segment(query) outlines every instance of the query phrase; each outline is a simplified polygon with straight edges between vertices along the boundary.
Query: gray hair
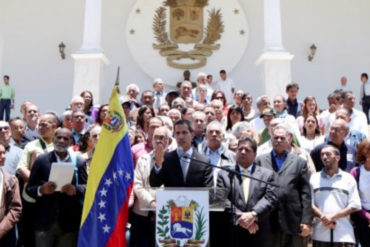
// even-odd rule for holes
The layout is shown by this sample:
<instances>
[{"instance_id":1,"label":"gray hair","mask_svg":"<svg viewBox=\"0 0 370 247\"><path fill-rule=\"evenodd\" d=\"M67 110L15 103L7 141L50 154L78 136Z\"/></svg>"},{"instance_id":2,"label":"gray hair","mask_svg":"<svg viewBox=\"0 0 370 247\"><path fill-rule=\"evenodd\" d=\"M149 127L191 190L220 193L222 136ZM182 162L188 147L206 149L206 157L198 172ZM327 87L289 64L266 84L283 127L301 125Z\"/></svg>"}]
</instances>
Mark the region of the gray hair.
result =
<instances>
[{"instance_id":1,"label":"gray hair","mask_svg":"<svg viewBox=\"0 0 370 247\"><path fill-rule=\"evenodd\" d=\"M181 119L181 113L178 109L172 108L174 109L170 109L168 113L168 115L171 113L175 113L179 115Z\"/></svg>"},{"instance_id":2,"label":"gray hair","mask_svg":"<svg viewBox=\"0 0 370 247\"><path fill-rule=\"evenodd\" d=\"M72 115L72 110L68 110L64 111L62 115L64 119L65 116Z\"/></svg>"},{"instance_id":3,"label":"gray hair","mask_svg":"<svg viewBox=\"0 0 370 247\"><path fill-rule=\"evenodd\" d=\"M270 98L266 95L261 95L263 96L259 96L256 100L256 104L257 106L260 105L265 101L268 101L266 102L271 103L270 100Z\"/></svg>"},{"instance_id":4,"label":"gray hair","mask_svg":"<svg viewBox=\"0 0 370 247\"><path fill-rule=\"evenodd\" d=\"M291 135L289 134L293 134L292 133L289 129L285 123L280 123L282 124L279 124L275 127L272 129L272 134L273 136L276 130L281 129L285 131L286 132L286 136Z\"/></svg>"},{"instance_id":5,"label":"gray hair","mask_svg":"<svg viewBox=\"0 0 370 247\"><path fill-rule=\"evenodd\" d=\"M154 130L154 132L159 130L164 129L166 133L166 135L170 140L172 137L172 133L168 127L166 126L161 126L157 128Z\"/></svg>"},{"instance_id":6,"label":"gray hair","mask_svg":"<svg viewBox=\"0 0 370 247\"><path fill-rule=\"evenodd\" d=\"M129 84L126 88L126 93L128 93L130 89L134 89L138 95L140 93L140 89L139 88L136 84L132 83L134 84Z\"/></svg>"},{"instance_id":7,"label":"gray hair","mask_svg":"<svg viewBox=\"0 0 370 247\"><path fill-rule=\"evenodd\" d=\"M167 127L171 133L171 137L172 135L172 133L174 128L172 120L169 117L165 116L159 116L157 117L161 118L165 126L167 126Z\"/></svg>"},{"instance_id":8,"label":"gray hair","mask_svg":"<svg viewBox=\"0 0 370 247\"><path fill-rule=\"evenodd\" d=\"M231 132L236 138L240 138L241 134L245 129L250 128L251 128L251 126L248 122L244 121L243 121L236 123L232 128Z\"/></svg>"},{"instance_id":9,"label":"gray hair","mask_svg":"<svg viewBox=\"0 0 370 247\"><path fill-rule=\"evenodd\" d=\"M219 121L215 120L211 122L207 125L206 130L206 134L209 130L210 126L214 126L213 125L217 126L220 130L223 136L224 135L225 137L225 130L221 123Z\"/></svg>"},{"instance_id":10,"label":"gray hair","mask_svg":"<svg viewBox=\"0 0 370 247\"><path fill-rule=\"evenodd\" d=\"M204 119L206 119L206 114L202 111L195 111L192 113L192 117L194 120L195 115L200 114L204 116Z\"/></svg>"},{"instance_id":11,"label":"gray hair","mask_svg":"<svg viewBox=\"0 0 370 247\"><path fill-rule=\"evenodd\" d=\"M206 79L207 78L207 74L205 72L202 72L198 73L198 74L196 78L197 80L202 77L204 77Z\"/></svg>"},{"instance_id":12,"label":"gray hair","mask_svg":"<svg viewBox=\"0 0 370 247\"><path fill-rule=\"evenodd\" d=\"M171 105L172 109L173 108L180 104L181 105L183 106L181 107L185 107L185 101L180 97L175 98L172 102Z\"/></svg>"},{"instance_id":13,"label":"gray hair","mask_svg":"<svg viewBox=\"0 0 370 247\"><path fill-rule=\"evenodd\" d=\"M153 86L157 83L159 82L164 83L162 79L161 78L157 78L155 79L154 79L152 84Z\"/></svg>"}]
</instances>

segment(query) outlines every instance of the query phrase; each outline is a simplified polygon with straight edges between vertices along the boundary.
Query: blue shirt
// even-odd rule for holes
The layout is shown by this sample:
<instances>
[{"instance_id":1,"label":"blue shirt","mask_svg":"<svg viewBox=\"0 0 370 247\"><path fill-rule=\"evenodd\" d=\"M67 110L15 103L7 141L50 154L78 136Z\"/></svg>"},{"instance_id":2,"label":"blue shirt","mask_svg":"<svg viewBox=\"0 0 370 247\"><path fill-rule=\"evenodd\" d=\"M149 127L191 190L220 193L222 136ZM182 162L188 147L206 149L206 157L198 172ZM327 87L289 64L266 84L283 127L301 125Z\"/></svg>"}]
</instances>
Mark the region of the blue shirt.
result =
<instances>
[{"instance_id":1,"label":"blue shirt","mask_svg":"<svg viewBox=\"0 0 370 247\"><path fill-rule=\"evenodd\" d=\"M206 154L209 158L210 156L211 163L212 165L217 166L217 165L224 150L224 147L221 145L217 150L213 151L208 147L207 147L205 151L205 156Z\"/></svg>"},{"instance_id":2,"label":"blue shirt","mask_svg":"<svg viewBox=\"0 0 370 247\"><path fill-rule=\"evenodd\" d=\"M275 161L277 165L278 171L280 170L287 157L288 153L289 152L285 151L282 157L279 157L275 151L274 149L272 152L272 153Z\"/></svg>"}]
</instances>

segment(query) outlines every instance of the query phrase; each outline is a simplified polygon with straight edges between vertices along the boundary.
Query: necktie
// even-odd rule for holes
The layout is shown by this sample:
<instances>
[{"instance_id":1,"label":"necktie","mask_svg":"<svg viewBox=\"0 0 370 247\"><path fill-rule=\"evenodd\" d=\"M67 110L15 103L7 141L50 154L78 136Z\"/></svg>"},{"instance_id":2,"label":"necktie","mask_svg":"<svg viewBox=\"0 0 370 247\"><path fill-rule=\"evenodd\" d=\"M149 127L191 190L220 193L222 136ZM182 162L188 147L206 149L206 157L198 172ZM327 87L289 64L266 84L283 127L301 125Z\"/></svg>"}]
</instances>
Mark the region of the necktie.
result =
<instances>
[{"instance_id":1,"label":"necktie","mask_svg":"<svg viewBox=\"0 0 370 247\"><path fill-rule=\"evenodd\" d=\"M183 175L184 182L186 181L186 177L189 163L189 159L186 157L184 156L188 155L184 152L183 152L182 148L179 148L178 152L180 157L180 163Z\"/></svg>"},{"instance_id":2,"label":"necktie","mask_svg":"<svg viewBox=\"0 0 370 247\"><path fill-rule=\"evenodd\" d=\"M245 203L247 203L249 195L249 191L250 179L246 177L243 177L242 187L245 200ZM243 172L244 175L247 175L248 173L248 169L244 169Z\"/></svg>"}]
</instances>

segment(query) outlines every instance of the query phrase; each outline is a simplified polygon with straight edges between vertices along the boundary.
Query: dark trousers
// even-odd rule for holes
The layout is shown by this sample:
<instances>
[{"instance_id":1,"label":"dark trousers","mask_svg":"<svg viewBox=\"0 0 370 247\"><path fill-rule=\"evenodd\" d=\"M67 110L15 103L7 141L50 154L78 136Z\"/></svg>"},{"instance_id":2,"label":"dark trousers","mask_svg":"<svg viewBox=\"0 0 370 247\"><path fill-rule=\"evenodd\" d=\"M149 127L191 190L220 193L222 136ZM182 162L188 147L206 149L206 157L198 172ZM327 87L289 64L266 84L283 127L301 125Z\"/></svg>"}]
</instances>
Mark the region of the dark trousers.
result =
<instances>
[{"instance_id":1,"label":"dark trousers","mask_svg":"<svg viewBox=\"0 0 370 247\"><path fill-rule=\"evenodd\" d=\"M50 228L51 229L49 229L45 231L35 231L35 245L38 247L76 247L77 245L77 232L65 232L62 230L57 222L54 222Z\"/></svg>"},{"instance_id":2,"label":"dark trousers","mask_svg":"<svg viewBox=\"0 0 370 247\"><path fill-rule=\"evenodd\" d=\"M273 232L273 246L276 247L302 247L306 246L306 242L304 237L303 239L300 235L288 234L284 233L280 231L275 231L277 232Z\"/></svg>"},{"instance_id":3,"label":"dark trousers","mask_svg":"<svg viewBox=\"0 0 370 247\"><path fill-rule=\"evenodd\" d=\"M154 247L155 245L155 224L154 219L151 213L147 217L136 214L132 212L130 216L131 227L130 240L130 247Z\"/></svg>"},{"instance_id":4,"label":"dark trousers","mask_svg":"<svg viewBox=\"0 0 370 247\"><path fill-rule=\"evenodd\" d=\"M259 229L256 234L250 234L249 231L237 225L234 225L232 219L232 214L223 212L210 212L210 247L247 247L272 247L272 236L270 226L264 222L259 225Z\"/></svg>"},{"instance_id":5,"label":"dark trousers","mask_svg":"<svg viewBox=\"0 0 370 247\"><path fill-rule=\"evenodd\" d=\"M370 104L362 104L362 108L364 113L366 116L368 123L369 124L370 124L369 115L370 108Z\"/></svg>"},{"instance_id":6,"label":"dark trousers","mask_svg":"<svg viewBox=\"0 0 370 247\"><path fill-rule=\"evenodd\" d=\"M9 99L1 99L0 102L0 120L4 120L4 112L5 114L5 120L8 121L10 120L10 114L11 104L11 100Z\"/></svg>"},{"instance_id":7,"label":"dark trousers","mask_svg":"<svg viewBox=\"0 0 370 247\"><path fill-rule=\"evenodd\" d=\"M12 229L0 239L0 246L9 247L15 247L17 242L17 231L15 226L13 229Z\"/></svg>"},{"instance_id":8,"label":"dark trousers","mask_svg":"<svg viewBox=\"0 0 370 247\"><path fill-rule=\"evenodd\" d=\"M313 247L355 247L355 244L351 243L333 243L327 242L313 241Z\"/></svg>"},{"instance_id":9,"label":"dark trousers","mask_svg":"<svg viewBox=\"0 0 370 247\"><path fill-rule=\"evenodd\" d=\"M30 203L24 200L22 200L22 216L20 221L18 224L19 228L19 237L18 246L30 247L34 247L35 246L34 231L34 221L35 203Z\"/></svg>"},{"instance_id":10,"label":"dark trousers","mask_svg":"<svg viewBox=\"0 0 370 247\"><path fill-rule=\"evenodd\" d=\"M365 219L361 217L356 213L352 215L352 219L354 222L354 230L356 237L358 241L361 245L361 247L370 247L370 231L369 222Z\"/></svg>"}]
</instances>

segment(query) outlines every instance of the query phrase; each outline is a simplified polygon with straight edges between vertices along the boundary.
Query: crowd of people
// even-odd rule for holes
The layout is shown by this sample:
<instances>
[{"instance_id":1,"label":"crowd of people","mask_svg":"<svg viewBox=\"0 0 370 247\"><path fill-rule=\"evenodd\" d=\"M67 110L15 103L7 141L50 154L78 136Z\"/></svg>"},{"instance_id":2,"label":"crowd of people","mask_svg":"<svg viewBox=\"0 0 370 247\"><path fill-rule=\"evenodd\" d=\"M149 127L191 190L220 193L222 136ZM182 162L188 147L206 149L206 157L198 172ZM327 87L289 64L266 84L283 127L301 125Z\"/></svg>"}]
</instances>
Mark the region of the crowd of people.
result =
<instances>
[{"instance_id":1,"label":"crowd of people","mask_svg":"<svg viewBox=\"0 0 370 247\"><path fill-rule=\"evenodd\" d=\"M250 93L237 89L225 71L221 69L219 81L213 83L213 76L202 73L197 74L196 82L191 82L190 71L184 71L184 80L177 84L177 90L166 91L164 82L158 78L153 81L152 88L144 90L139 99L140 89L136 84L129 84L120 100L126 119L133 161L135 166L133 192L130 197L129 223L127 227L128 245L134 247L155 247L155 213L146 209L156 207L155 187L222 187L226 193L225 212L210 212L210 246L275 246L307 246L312 240L313 246L370 246L370 150L369 127L370 85L367 74L362 74L361 101L364 113L355 108L356 97L346 86L346 78L342 78L341 87L328 94L328 106L324 109L320 109L314 96L307 96L300 101L299 84L292 82L286 86L286 99L282 94L271 98L265 95L257 97L255 101ZM20 117L11 117L6 110L14 105L14 88L9 90L9 76L4 76L4 87L0 88L0 160L0 246L46 246L76 246L84 196L91 161L103 124L107 120L108 104L94 105L92 92L85 91L71 99L70 106L62 113L50 112L40 113L38 106L28 101L21 102ZM60 187L53 181L48 181L51 168L55 162L70 162L75 168L72 182ZM237 175L231 176L227 171L216 168L223 167L231 170ZM203 165L208 162L214 167Z\"/></svg>"}]
</instances>

